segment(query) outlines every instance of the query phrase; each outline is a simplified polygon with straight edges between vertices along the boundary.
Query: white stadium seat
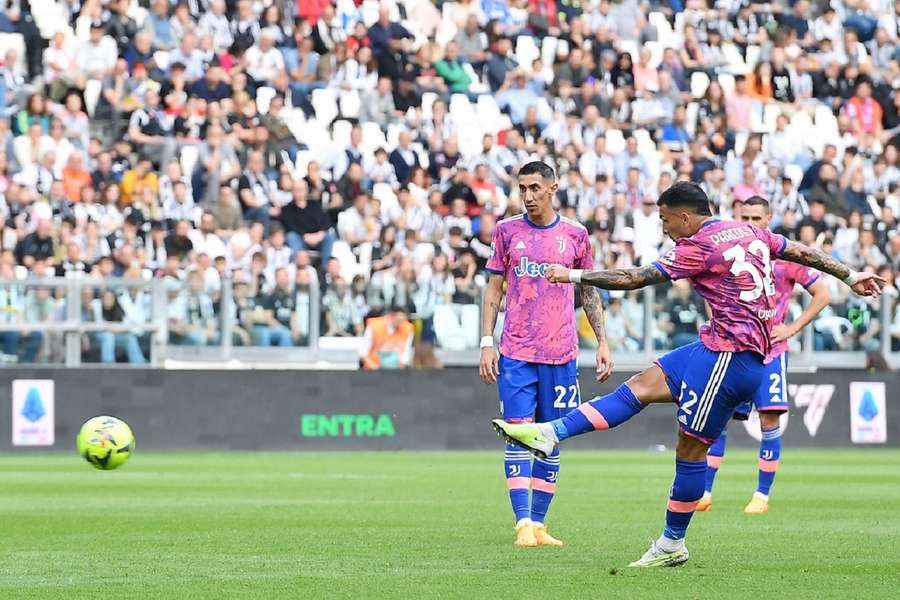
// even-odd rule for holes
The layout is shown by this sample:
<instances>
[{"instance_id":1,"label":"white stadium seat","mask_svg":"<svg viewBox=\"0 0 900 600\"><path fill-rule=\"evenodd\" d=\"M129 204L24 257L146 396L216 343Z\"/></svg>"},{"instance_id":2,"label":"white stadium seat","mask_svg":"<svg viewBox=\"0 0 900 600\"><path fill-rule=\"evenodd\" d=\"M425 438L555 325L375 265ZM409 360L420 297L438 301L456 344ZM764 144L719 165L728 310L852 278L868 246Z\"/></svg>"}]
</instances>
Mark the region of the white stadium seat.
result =
<instances>
[{"instance_id":1,"label":"white stadium seat","mask_svg":"<svg viewBox=\"0 0 900 600\"><path fill-rule=\"evenodd\" d=\"M262 86L257 89L256 103L260 114L267 114L271 100L277 93L276 89L266 86Z\"/></svg>"}]
</instances>

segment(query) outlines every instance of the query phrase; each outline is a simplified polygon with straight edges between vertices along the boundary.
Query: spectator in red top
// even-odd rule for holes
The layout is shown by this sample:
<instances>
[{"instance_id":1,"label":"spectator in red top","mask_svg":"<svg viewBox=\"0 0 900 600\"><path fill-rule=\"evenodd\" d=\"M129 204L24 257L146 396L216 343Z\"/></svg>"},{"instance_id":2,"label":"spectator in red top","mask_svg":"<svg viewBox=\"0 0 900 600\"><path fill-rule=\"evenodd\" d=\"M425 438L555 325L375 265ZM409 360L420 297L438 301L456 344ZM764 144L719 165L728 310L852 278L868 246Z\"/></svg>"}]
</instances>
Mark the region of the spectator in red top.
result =
<instances>
[{"instance_id":1,"label":"spectator in red top","mask_svg":"<svg viewBox=\"0 0 900 600\"><path fill-rule=\"evenodd\" d=\"M309 23L316 23L325 7L331 4L331 0L297 0L297 11L296 16L304 19Z\"/></svg>"},{"instance_id":2,"label":"spectator in red top","mask_svg":"<svg viewBox=\"0 0 900 600\"><path fill-rule=\"evenodd\" d=\"M862 80L857 84L856 93L844 107L844 114L852 119L855 134L867 133L880 136L882 128L883 109L872 96L871 84L866 80Z\"/></svg>"}]
</instances>

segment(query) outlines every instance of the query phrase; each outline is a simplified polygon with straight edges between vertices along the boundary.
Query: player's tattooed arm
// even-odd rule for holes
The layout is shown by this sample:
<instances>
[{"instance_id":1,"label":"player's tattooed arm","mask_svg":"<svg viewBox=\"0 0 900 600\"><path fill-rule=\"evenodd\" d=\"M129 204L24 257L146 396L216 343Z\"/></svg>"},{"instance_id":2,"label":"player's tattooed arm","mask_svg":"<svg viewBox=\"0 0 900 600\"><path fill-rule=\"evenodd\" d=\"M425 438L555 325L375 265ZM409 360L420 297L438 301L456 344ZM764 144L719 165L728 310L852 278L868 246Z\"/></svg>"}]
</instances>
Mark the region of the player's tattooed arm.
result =
<instances>
[{"instance_id":1,"label":"player's tattooed arm","mask_svg":"<svg viewBox=\"0 0 900 600\"><path fill-rule=\"evenodd\" d=\"M579 285L583 309L598 340L596 374L597 381L601 383L607 379L612 372L613 362L606 338L604 309L602 300L596 288L588 285Z\"/></svg>"},{"instance_id":2,"label":"player's tattooed arm","mask_svg":"<svg viewBox=\"0 0 900 600\"><path fill-rule=\"evenodd\" d=\"M807 266L831 275L847 283L855 293L864 296L878 296L883 288L887 283L883 278L871 273L854 273L849 267L822 251L794 241L789 241L781 255L784 259ZM852 281L848 280L852 274Z\"/></svg>"},{"instance_id":3,"label":"player's tattooed arm","mask_svg":"<svg viewBox=\"0 0 900 600\"><path fill-rule=\"evenodd\" d=\"M605 321L603 303L599 293L596 288L586 285L580 285L582 306L590 324L597 338L598 342L602 343L606 342Z\"/></svg>"},{"instance_id":4,"label":"player's tattooed arm","mask_svg":"<svg viewBox=\"0 0 900 600\"><path fill-rule=\"evenodd\" d=\"M815 248L789 240L784 250L782 256L786 260L804 265L829 274L834 276L839 279L843 280L849 276L851 271L849 267L840 262L829 255Z\"/></svg>"},{"instance_id":5,"label":"player's tattooed arm","mask_svg":"<svg viewBox=\"0 0 900 600\"><path fill-rule=\"evenodd\" d=\"M632 290L667 282L666 278L660 270L651 264L641 267L584 272L581 277L581 283L609 290Z\"/></svg>"}]
</instances>

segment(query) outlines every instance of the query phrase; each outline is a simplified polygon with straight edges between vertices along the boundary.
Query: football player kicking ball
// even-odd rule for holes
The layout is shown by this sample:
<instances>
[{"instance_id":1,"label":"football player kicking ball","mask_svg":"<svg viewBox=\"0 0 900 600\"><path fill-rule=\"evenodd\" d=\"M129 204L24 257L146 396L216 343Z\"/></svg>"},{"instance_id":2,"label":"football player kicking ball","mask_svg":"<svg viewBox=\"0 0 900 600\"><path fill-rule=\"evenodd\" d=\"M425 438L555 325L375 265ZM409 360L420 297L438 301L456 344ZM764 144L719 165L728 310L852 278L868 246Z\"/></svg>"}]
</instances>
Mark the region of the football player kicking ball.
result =
<instances>
[{"instance_id":1,"label":"football player kicking ball","mask_svg":"<svg viewBox=\"0 0 900 600\"><path fill-rule=\"evenodd\" d=\"M691 517L704 491L708 447L720 436L737 405L753 397L774 357L771 330L776 311L771 257L778 257L824 271L844 281L859 295L877 296L885 282L874 274L855 272L825 253L748 224L712 218L707 196L698 185L680 181L662 193L658 200L663 228L676 242L675 248L658 261L644 267L587 272L559 267L547 269L546 277L552 282L589 284L606 289L630 290L687 277L701 297L708 302L712 316L709 323L702 328L698 342L674 350L606 396L595 398L567 415L548 423L512 424L494 419L494 427L511 442L527 449L539 457L549 456L561 441L577 435L618 426L644 409L649 403L676 402L679 428L674 481L670 491L663 533L642 557L629 565L636 567L674 566L689 560L684 540Z\"/></svg>"},{"instance_id":2,"label":"football player kicking ball","mask_svg":"<svg viewBox=\"0 0 900 600\"><path fill-rule=\"evenodd\" d=\"M773 360L766 367L762 383L751 401L741 404L735 411L734 419L747 420L752 406L758 411L761 433L757 489L743 511L748 514L760 514L768 512L768 499L779 463L781 444L780 415L788 411L787 386L787 340L797 334L807 325L828 305L830 298L827 286L816 271L788 261L776 260L773 264L776 312L772 325ZM725 453L727 428L710 448L707 458L706 492L695 510L705 512L712 509L712 485ZM740 220L760 228L768 228L772 217L768 201L759 196L754 196L743 202ZM784 323L792 293L797 283L807 289L812 296L811 301L798 318L789 324Z\"/></svg>"},{"instance_id":3,"label":"football player kicking ball","mask_svg":"<svg viewBox=\"0 0 900 600\"><path fill-rule=\"evenodd\" d=\"M558 187L553 169L540 161L523 165L518 174L518 187L526 212L498 223L493 234L492 254L486 266L490 274L483 306L480 376L487 385L498 382L502 418L509 423L553 420L564 416L580 405L580 395L577 374L578 339L574 314L574 287L551 284L543 275L552 263L583 269L593 268L592 251L587 230L581 225L558 215L551 206ZM515 516L516 545L524 548L542 545L559 546L563 543L546 532L545 517L555 492L560 465L559 449L552 449L533 461L528 452L513 444L507 444L504 462L507 487ZM597 379L604 382L613 367L605 340L602 303L596 288L583 286L581 290L582 305L600 343L597 353ZM499 354L495 351L493 334L503 295L503 281L507 284L505 316Z\"/></svg>"}]
</instances>

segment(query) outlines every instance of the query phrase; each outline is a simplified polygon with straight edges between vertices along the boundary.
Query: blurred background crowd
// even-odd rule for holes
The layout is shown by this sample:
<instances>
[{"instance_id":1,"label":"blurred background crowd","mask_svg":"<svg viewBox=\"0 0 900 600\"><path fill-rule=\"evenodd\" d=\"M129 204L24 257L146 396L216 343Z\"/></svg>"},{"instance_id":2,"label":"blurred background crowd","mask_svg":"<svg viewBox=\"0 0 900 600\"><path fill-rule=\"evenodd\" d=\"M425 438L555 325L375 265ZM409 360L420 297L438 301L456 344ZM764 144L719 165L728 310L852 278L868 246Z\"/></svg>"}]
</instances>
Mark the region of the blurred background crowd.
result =
<instances>
[{"instance_id":1,"label":"blurred background crowd","mask_svg":"<svg viewBox=\"0 0 900 600\"><path fill-rule=\"evenodd\" d=\"M739 215L742 201L757 193L772 202L776 231L829 251L855 268L876 271L890 280L888 314L831 280L832 304L815 323L815 350L877 350L884 330L900 350L900 319L893 282L900 265L900 93L900 0L773 1L745 0L470 0L465 2L321 0L0 0L0 215L3 221L0 287L3 325L66 319L64 293L10 281L55 276L165 280L170 344L218 345L225 311L234 322L232 344L248 346L303 346L312 334L359 338L364 367L411 366L413 344L458 350L478 347L480 294L496 221L523 211L514 182L518 165L539 158L559 173L558 211L588 227L598 268L646 264L668 248L654 202L659 191L684 178L701 183L723 217ZM608 296L608 334L613 350L663 349L693 341L707 314L687 283L659 289L648 312L640 292ZM151 320L149 292L136 285L84 291L81 319L141 325ZM138 330L84 335L83 351L94 360L144 362L148 356L147 335ZM0 330L0 350L7 361L54 360L55 346L46 334ZM583 346L597 344L585 320L579 319Z\"/></svg>"}]
</instances>

